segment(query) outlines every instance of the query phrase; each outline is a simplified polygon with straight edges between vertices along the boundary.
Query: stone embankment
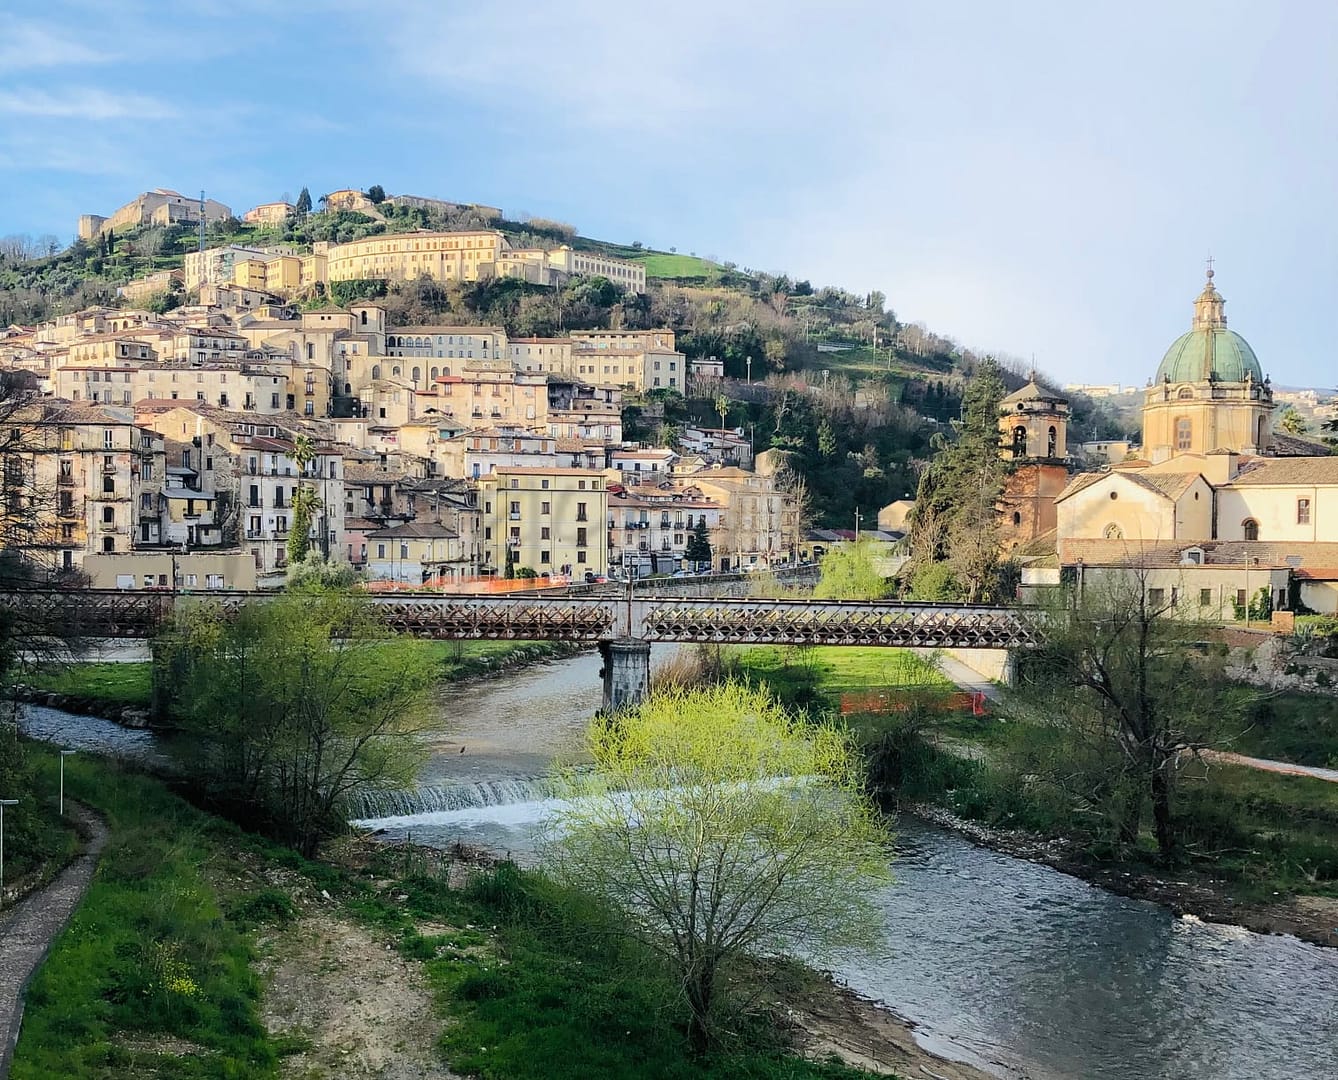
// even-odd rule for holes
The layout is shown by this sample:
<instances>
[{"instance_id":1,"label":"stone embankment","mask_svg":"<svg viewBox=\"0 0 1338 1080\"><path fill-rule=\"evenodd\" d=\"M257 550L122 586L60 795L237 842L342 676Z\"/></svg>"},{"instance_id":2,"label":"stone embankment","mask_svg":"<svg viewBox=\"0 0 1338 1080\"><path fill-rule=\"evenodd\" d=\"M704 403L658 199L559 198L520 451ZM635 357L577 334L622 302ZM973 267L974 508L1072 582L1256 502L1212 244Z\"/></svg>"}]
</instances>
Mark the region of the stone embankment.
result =
<instances>
[{"instance_id":1,"label":"stone embankment","mask_svg":"<svg viewBox=\"0 0 1338 1080\"><path fill-rule=\"evenodd\" d=\"M146 728L151 726L151 713L148 707L121 703L100 698L54 692L19 686L13 691L18 700L74 714L94 716L114 721L130 728Z\"/></svg>"}]
</instances>

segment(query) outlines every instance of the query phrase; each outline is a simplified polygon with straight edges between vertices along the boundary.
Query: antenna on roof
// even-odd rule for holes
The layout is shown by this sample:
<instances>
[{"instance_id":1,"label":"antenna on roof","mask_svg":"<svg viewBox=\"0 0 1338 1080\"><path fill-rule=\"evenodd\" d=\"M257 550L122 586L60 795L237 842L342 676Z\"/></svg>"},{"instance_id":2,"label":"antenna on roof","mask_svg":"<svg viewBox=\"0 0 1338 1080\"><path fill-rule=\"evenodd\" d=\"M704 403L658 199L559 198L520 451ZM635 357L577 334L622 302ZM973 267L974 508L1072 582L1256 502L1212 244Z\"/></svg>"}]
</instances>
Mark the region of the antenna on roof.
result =
<instances>
[{"instance_id":1,"label":"antenna on roof","mask_svg":"<svg viewBox=\"0 0 1338 1080\"><path fill-rule=\"evenodd\" d=\"M205 193L202 188L200 195L199 204L198 247L199 251L203 252L206 247L206 228Z\"/></svg>"}]
</instances>

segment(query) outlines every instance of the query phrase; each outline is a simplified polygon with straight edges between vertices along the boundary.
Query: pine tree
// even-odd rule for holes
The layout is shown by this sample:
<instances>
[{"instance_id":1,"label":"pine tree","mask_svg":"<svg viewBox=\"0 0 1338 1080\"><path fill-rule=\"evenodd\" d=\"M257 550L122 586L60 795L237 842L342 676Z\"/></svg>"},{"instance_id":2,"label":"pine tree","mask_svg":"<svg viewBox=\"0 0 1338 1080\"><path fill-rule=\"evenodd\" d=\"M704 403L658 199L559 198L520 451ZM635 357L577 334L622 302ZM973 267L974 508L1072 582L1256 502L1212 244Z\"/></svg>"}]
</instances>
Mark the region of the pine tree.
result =
<instances>
[{"instance_id":1,"label":"pine tree","mask_svg":"<svg viewBox=\"0 0 1338 1080\"><path fill-rule=\"evenodd\" d=\"M308 188L305 185L300 192L295 206L296 212L300 215L304 215L310 212L312 208L312 199Z\"/></svg>"},{"instance_id":2,"label":"pine tree","mask_svg":"<svg viewBox=\"0 0 1338 1080\"><path fill-rule=\"evenodd\" d=\"M685 560L690 563L698 565L710 565L713 554L708 531L704 517L700 517L689 535L685 549Z\"/></svg>"}]
</instances>

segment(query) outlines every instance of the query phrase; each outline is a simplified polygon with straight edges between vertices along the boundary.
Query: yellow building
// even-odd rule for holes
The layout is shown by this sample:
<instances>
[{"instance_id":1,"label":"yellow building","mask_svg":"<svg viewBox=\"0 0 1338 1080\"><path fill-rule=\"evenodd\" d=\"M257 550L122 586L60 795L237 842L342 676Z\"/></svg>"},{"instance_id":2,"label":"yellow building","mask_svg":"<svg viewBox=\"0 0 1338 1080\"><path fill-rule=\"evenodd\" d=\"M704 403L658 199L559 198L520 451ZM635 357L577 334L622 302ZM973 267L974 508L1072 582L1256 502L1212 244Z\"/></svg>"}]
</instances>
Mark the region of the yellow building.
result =
<instances>
[{"instance_id":1,"label":"yellow building","mask_svg":"<svg viewBox=\"0 0 1338 1080\"><path fill-rule=\"evenodd\" d=\"M408 280L423 276L443 281L473 281L493 276L499 257L509 246L504 236L493 229L464 232L416 232L375 236L343 244L331 244L326 249L328 280L333 281L367 279Z\"/></svg>"},{"instance_id":2,"label":"yellow building","mask_svg":"<svg viewBox=\"0 0 1338 1080\"><path fill-rule=\"evenodd\" d=\"M291 214L296 213L296 206L285 201L278 201L259 205L247 211L242 218L243 222L258 224L283 224Z\"/></svg>"},{"instance_id":3,"label":"yellow building","mask_svg":"<svg viewBox=\"0 0 1338 1080\"><path fill-rule=\"evenodd\" d=\"M1251 454L1268 452L1272 443L1270 418L1273 407L1273 390L1249 344L1239 334L1227 329L1223 299L1213 284L1214 271L1209 267L1205 286L1195 301L1191 329L1176 340L1167 351L1145 396L1142 412L1142 454L1155 464L1180 454L1205 454L1216 449Z\"/></svg>"},{"instance_id":4,"label":"yellow building","mask_svg":"<svg viewBox=\"0 0 1338 1080\"><path fill-rule=\"evenodd\" d=\"M472 427L491 426L511 426L546 429L548 422L548 392L546 376L516 372L506 360L466 362L467 366L459 374L437 376L431 391L417 394L417 412L422 413L434 408L439 416L456 420Z\"/></svg>"},{"instance_id":5,"label":"yellow building","mask_svg":"<svg viewBox=\"0 0 1338 1080\"><path fill-rule=\"evenodd\" d=\"M587 251L576 251L564 244L555 251L548 253L547 260L550 267L571 276L601 276L626 289L639 293L646 292L646 269L642 263L610 257Z\"/></svg>"},{"instance_id":6,"label":"yellow building","mask_svg":"<svg viewBox=\"0 0 1338 1080\"><path fill-rule=\"evenodd\" d=\"M608 505L603 472L595 470L562 468L501 467L478 481L484 533L483 543L486 560L497 573L502 573L509 559L516 567L528 567L539 573L579 576L588 571L603 573L607 562L606 522Z\"/></svg>"}]
</instances>

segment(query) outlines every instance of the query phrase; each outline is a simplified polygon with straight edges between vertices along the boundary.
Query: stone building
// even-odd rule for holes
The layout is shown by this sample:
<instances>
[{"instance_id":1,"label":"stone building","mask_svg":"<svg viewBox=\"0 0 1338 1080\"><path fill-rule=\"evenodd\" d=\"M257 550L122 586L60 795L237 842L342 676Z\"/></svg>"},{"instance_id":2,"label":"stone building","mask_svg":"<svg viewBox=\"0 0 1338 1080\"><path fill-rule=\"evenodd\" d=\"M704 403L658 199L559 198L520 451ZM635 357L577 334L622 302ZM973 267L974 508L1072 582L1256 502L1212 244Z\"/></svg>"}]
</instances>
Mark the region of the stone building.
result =
<instances>
[{"instance_id":1,"label":"stone building","mask_svg":"<svg viewBox=\"0 0 1338 1080\"><path fill-rule=\"evenodd\" d=\"M1052 532L1057 524L1055 501L1069 481L1070 463L1066 441L1069 406L1068 400L1043 388L1033 374L1027 385L1001 399L999 424L1003 453L1010 465L1002 502L999 531L1001 547L1007 551Z\"/></svg>"}]
</instances>

